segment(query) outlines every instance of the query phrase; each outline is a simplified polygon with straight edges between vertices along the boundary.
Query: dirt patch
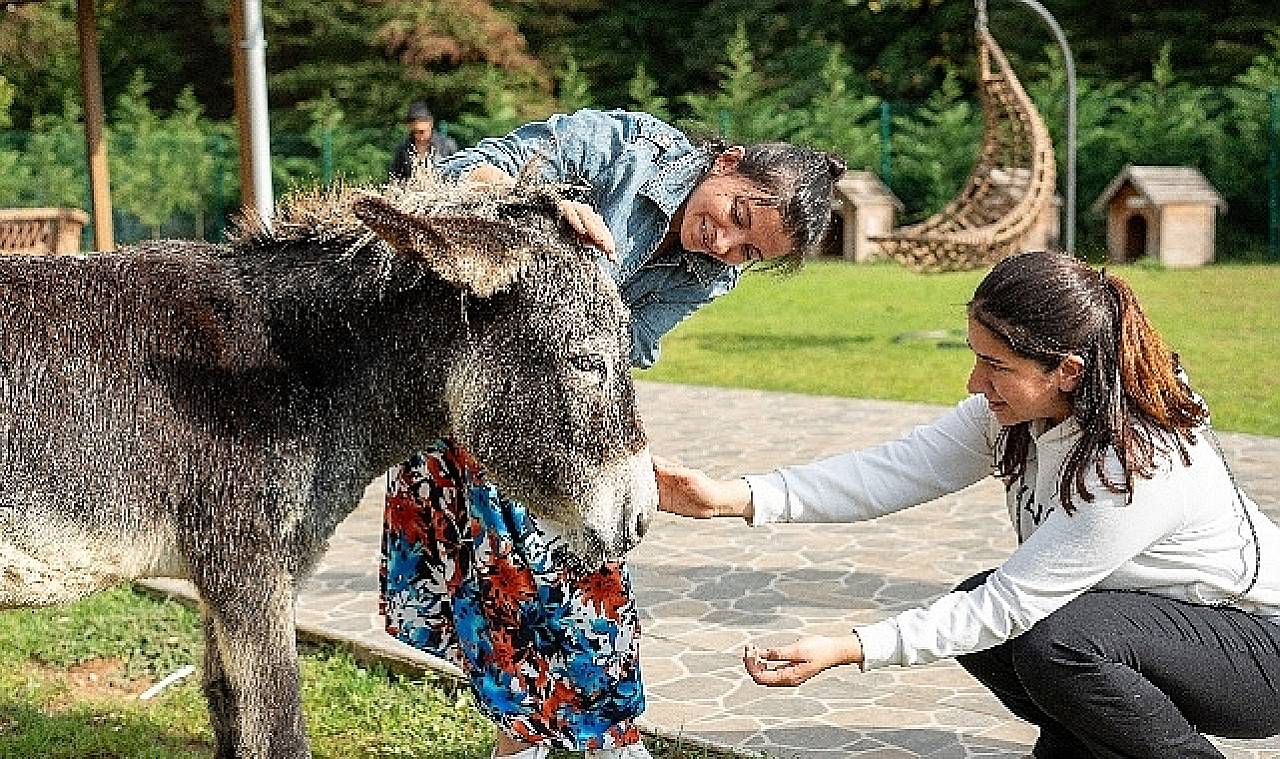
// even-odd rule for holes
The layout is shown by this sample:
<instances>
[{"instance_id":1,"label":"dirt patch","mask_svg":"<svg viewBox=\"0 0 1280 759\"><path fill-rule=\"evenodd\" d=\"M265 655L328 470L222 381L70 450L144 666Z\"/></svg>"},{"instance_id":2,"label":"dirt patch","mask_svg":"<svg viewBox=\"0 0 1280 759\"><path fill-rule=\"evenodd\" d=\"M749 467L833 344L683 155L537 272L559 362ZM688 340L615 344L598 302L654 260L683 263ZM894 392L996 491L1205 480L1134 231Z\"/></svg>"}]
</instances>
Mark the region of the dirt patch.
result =
<instances>
[{"instance_id":1,"label":"dirt patch","mask_svg":"<svg viewBox=\"0 0 1280 759\"><path fill-rule=\"evenodd\" d=\"M130 680L127 676L125 663L120 659L108 658L90 660L65 669L39 664L31 664L32 673L46 682L64 685L66 689L44 706L51 712L61 711L82 702L133 700L155 682L149 678Z\"/></svg>"}]
</instances>

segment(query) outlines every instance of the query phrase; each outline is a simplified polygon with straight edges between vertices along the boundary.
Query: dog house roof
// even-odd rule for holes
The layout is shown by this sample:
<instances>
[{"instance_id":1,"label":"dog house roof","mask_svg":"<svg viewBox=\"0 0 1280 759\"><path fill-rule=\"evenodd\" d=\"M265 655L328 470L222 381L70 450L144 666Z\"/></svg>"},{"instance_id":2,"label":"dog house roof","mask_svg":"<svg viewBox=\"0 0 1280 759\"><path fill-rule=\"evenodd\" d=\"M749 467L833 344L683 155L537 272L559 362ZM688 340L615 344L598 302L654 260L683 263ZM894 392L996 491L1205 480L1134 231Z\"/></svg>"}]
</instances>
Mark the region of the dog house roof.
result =
<instances>
[{"instance_id":1,"label":"dog house roof","mask_svg":"<svg viewBox=\"0 0 1280 759\"><path fill-rule=\"evenodd\" d=\"M1204 204L1216 206L1222 213L1227 211L1227 203L1198 169L1193 167L1173 166L1144 166L1126 165L1108 185L1093 204L1092 209L1098 213L1104 213L1111 200L1127 183L1151 205L1158 206L1176 203L1183 204Z\"/></svg>"},{"instance_id":2,"label":"dog house roof","mask_svg":"<svg viewBox=\"0 0 1280 759\"><path fill-rule=\"evenodd\" d=\"M906 209L903 204L874 172L862 170L846 171L836 183L836 201L848 203L855 207L871 204L890 204L900 213Z\"/></svg>"}]
</instances>

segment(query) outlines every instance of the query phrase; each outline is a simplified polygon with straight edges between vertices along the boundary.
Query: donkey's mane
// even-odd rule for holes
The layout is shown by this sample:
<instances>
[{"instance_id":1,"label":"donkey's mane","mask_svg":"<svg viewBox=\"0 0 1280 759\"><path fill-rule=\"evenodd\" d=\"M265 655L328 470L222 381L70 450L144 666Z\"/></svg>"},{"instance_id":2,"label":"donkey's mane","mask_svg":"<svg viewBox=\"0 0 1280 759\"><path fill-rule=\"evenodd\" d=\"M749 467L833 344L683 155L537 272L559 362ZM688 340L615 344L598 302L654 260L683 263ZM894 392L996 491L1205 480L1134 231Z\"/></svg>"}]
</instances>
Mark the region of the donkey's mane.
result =
<instances>
[{"instance_id":1,"label":"donkey's mane","mask_svg":"<svg viewBox=\"0 0 1280 759\"><path fill-rule=\"evenodd\" d=\"M378 186L336 185L292 192L281 201L269 226L249 208L235 219L222 254L260 290L279 302L310 302L325 313L344 314L356 293L373 294L379 299L416 288L438 278L417 259L397 252L355 215L358 198L374 196L411 216L450 218L456 227L459 219L472 218L479 224L496 221L508 233L481 241L496 251L532 247L555 256L579 249L583 245L559 218L557 201L581 194L582 188L549 182L527 169L511 185L446 180L430 169L419 169L410 178ZM345 283L342 287L328 286L333 280Z\"/></svg>"},{"instance_id":2,"label":"donkey's mane","mask_svg":"<svg viewBox=\"0 0 1280 759\"><path fill-rule=\"evenodd\" d=\"M276 210L272 225L268 226L256 212L248 209L234 218L227 234L233 254L248 254L267 249L315 243L328 247L338 240L359 244L355 247L364 247L377 239L352 212L354 198L371 191L367 188L357 188L340 183L326 188L315 188L293 192L286 196Z\"/></svg>"},{"instance_id":3,"label":"donkey's mane","mask_svg":"<svg viewBox=\"0 0 1280 759\"><path fill-rule=\"evenodd\" d=\"M431 208L464 206L478 218L494 218L500 206L523 206L528 209L552 212L556 201L580 192L582 188L549 182L541 178L528 166L512 185L446 180L429 168L419 167L410 178L393 180L381 186L352 186L340 182L331 186L299 190L286 195L277 209L270 226L251 208L234 217L227 233L233 253L250 253L268 248L288 247L292 244L317 244L327 247L344 240L354 250L380 241L353 213L353 203L360 196L375 195L406 211L430 214ZM536 166L539 161L531 161L530 166Z\"/></svg>"}]
</instances>

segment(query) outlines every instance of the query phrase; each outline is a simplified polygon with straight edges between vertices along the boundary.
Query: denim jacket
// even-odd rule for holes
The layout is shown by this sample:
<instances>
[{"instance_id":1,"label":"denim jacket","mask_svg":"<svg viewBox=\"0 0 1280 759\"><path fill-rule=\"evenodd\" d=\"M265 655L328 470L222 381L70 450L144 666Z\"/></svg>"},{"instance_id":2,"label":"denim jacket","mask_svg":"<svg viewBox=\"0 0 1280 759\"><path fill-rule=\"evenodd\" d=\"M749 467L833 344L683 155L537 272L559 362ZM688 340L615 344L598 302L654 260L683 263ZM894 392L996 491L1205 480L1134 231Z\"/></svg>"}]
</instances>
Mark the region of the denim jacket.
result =
<instances>
[{"instance_id":1,"label":"denim jacket","mask_svg":"<svg viewBox=\"0 0 1280 759\"><path fill-rule=\"evenodd\" d=\"M615 239L618 261L615 265L600 254L600 265L612 276L631 315L632 340L631 363L646 369L658 359L660 338L698 308L735 287L740 270L708 256L677 249L655 256L655 250L666 234L673 216L708 169L708 157L678 130L645 113L585 110L522 126L503 138L489 138L440 162L439 167L445 176L457 176L484 162L515 176L535 155L542 163L541 171L548 179L582 185Z\"/></svg>"}]
</instances>

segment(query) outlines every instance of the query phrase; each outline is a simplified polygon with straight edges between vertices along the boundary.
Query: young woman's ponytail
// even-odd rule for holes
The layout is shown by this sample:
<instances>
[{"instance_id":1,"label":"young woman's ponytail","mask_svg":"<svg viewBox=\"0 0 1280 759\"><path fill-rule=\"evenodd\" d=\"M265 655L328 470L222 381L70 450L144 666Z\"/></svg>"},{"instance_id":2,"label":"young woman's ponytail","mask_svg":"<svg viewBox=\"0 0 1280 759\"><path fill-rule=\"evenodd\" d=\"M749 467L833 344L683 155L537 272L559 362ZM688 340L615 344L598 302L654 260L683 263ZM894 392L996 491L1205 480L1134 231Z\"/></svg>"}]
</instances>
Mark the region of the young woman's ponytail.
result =
<instances>
[{"instance_id":1,"label":"young woman's ponytail","mask_svg":"<svg viewBox=\"0 0 1280 759\"><path fill-rule=\"evenodd\" d=\"M1185 430L1203 423L1207 415L1204 407L1187 386L1177 356L1169 351L1158 333L1145 314L1131 288L1122 280L1106 275L1106 286L1113 292L1117 304L1120 353L1120 374L1125 392L1140 412L1163 428Z\"/></svg>"}]
</instances>

